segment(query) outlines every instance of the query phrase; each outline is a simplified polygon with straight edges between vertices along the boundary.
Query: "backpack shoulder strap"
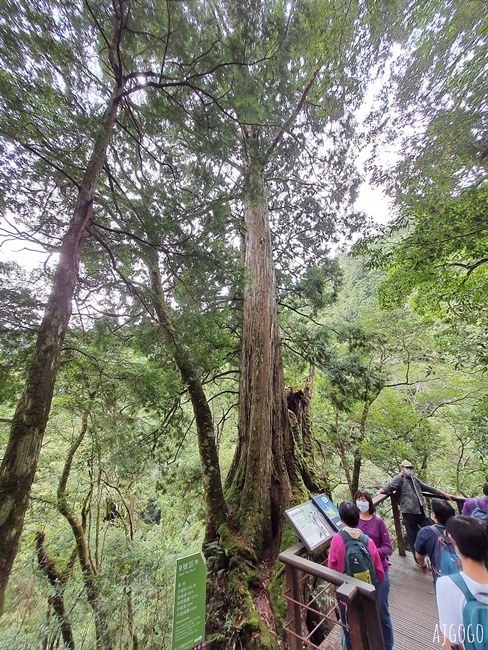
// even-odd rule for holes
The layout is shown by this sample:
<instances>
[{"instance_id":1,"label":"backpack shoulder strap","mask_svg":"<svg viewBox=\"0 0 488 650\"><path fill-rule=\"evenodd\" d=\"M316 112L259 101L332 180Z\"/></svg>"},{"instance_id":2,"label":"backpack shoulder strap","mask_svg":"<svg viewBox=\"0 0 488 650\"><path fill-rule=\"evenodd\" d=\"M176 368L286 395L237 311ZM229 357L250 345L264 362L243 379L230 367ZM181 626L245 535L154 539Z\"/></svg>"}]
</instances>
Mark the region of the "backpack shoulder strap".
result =
<instances>
[{"instance_id":1,"label":"backpack shoulder strap","mask_svg":"<svg viewBox=\"0 0 488 650\"><path fill-rule=\"evenodd\" d=\"M440 528L438 524L433 524L426 527L425 528L425 529L430 531L433 536L435 537L436 541L439 541L444 538L445 532L443 528Z\"/></svg>"},{"instance_id":2,"label":"backpack shoulder strap","mask_svg":"<svg viewBox=\"0 0 488 650\"><path fill-rule=\"evenodd\" d=\"M357 539L357 541L359 541L363 543L366 547L367 549L368 545L369 538L365 533L361 533Z\"/></svg>"},{"instance_id":3,"label":"backpack shoulder strap","mask_svg":"<svg viewBox=\"0 0 488 650\"><path fill-rule=\"evenodd\" d=\"M344 542L344 543L346 546L351 539L352 539L351 537L346 531L342 530L338 532L339 536L341 537Z\"/></svg>"},{"instance_id":4,"label":"backpack shoulder strap","mask_svg":"<svg viewBox=\"0 0 488 650\"><path fill-rule=\"evenodd\" d=\"M450 543L450 539L448 536L447 529L446 531L445 527L439 524L434 524L431 528L436 534L437 539L441 542L441 538L445 543Z\"/></svg>"},{"instance_id":5,"label":"backpack shoulder strap","mask_svg":"<svg viewBox=\"0 0 488 650\"><path fill-rule=\"evenodd\" d=\"M345 574L349 575L350 570L348 558L348 547L352 542L357 541L352 537L346 531L342 530L339 533L344 542L344 568L343 570Z\"/></svg>"},{"instance_id":6,"label":"backpack shoulder strap","mask_svg":"<svg viewBox=\"0 0 488 650\"><path fill-rule=\"evenodd\" d=\"M467 586L463 578L460 573L449 574L449 577L463 593L465 597L467 602L477 600Z\"/></svg>"}]
</instances>

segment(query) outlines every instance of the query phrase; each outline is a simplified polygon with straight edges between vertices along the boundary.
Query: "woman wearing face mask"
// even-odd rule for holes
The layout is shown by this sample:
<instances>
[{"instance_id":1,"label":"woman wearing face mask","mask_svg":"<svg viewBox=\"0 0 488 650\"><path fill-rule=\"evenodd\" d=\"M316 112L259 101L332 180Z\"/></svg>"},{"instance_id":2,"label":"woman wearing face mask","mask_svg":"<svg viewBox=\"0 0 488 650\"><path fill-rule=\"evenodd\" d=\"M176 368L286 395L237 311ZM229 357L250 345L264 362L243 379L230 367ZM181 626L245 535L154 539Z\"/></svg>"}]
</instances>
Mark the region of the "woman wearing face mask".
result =
<instances>
[{"instance_id":1,"label":"woman wearing face mask","mask_svg":"<svg viewBox=\"0 0 488 650\"><path fill-rule=\"evenodd\" d=\"M389 609L388 600L390 581L388 567L388 558L392 552L392 546L388 531L382 518L375 513L375 507L373 503L371 495L365 490L357 490L354 500L360 512L360 519L357 527L370 538L372 539L378 549L384 572L384 580L377 586L376 591L379 615L382 629L385 646L385 650L393 650L393 629Z\"/></svg>"}]
</instances>

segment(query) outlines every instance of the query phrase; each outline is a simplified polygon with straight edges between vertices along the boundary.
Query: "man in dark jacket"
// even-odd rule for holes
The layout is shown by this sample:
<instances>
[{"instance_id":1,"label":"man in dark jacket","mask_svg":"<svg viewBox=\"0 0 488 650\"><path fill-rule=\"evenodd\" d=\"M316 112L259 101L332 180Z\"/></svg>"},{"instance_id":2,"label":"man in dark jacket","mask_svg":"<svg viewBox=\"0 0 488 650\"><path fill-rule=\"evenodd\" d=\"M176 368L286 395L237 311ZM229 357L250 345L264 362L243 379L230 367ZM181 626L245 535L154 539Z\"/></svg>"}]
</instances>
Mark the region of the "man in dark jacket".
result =
<instances>
[{"instance_id":1,"label":"man in dark jacket","mask_svg":"<svg viewBox=\"0 0 488 650\"><path fill-rule=\"evenodd\" d=\"M403 519L407 535L408 542L414 556L415 543L418 531L425 526L429 526L432 522L426 517L424 500L422 495L422 491L427 492L437 497L443 497L450 500L452 496L424 483L413 474L413 464L407 460L403 460L400 466L401 473L393 478L391 482L379 489L376 495L385 494L391 495L393 492L397 492L399 496L399 506Z\"/></svg>"}]
</instances>

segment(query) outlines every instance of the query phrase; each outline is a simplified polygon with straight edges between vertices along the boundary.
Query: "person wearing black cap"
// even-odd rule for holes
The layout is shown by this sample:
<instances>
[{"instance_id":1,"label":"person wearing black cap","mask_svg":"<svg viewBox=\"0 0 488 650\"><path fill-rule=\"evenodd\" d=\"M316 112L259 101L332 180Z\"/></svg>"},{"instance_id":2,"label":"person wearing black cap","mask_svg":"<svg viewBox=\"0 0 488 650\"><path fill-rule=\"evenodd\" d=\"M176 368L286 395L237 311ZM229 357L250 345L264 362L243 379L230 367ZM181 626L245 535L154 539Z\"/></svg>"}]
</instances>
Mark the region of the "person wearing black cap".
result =
<instances>
[{"instance_id":1,"label":"person wearing black cap","mask_svg":"<svg viewBox=\"0 0 488 650\"><path fill-rule=\"evenodd\" d=\"M424 502L422 491L429 493L436 497L442 497L447 499L451 499L452 495L443 492L423 482L413 474L413 464L407 460L403 460L400 466L400 473L393 478L391 482L379 489L376 495L385 494L390 495L394 492L397 492L399 496L399 506L406 532L409 545L411 550L414 555L415 543L418 532L423 526L429 526L431 522L426 515Z\"/></svg>"}]
</instances>

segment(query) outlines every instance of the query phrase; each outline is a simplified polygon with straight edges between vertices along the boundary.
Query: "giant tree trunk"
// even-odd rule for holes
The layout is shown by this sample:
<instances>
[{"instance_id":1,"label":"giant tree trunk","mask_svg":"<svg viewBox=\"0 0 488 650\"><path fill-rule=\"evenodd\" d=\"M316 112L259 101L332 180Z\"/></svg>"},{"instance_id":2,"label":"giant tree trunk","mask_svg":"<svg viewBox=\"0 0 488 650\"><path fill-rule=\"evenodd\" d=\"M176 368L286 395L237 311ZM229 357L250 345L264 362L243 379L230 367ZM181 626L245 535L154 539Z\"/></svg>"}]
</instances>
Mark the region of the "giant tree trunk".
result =
<instances>
[{"instance_id":1,"label":"giant tree trunk","mask_svg":"<svg viewBox=\"0 0 488 650\"><path fill-rule=\"evenodd\" d=\"M73 296L77 278L81 250L87 235L87 228L91 217L95 191L105 160L106 153L113 129L122 90L121 84L117 84L109 101L97 139L79 191L74 213L62 243L58 265L28 372L25 386L14 416L7 448L0 469L0 614L3 610L6 586L17 551L31 488L38 462L43 437L49 415L61 348L71 314Z\"/></svg>"},{"instance_id":2,"label":"giant tree trunk","mask_svg":"<svg viewBox=\"0 0 488 650\"><path fill-rule=\"evenodd\" d=\"M253 128L244 126L243 135L247 158L247 170L244 191L244 260L246 279L243 301L242 343L240 371L238 441L234 458L227 480L226 493L229 510L229 527L220 526L220 542L224 551L214 573L216 577L209 594L209 610L213 616L208 627L210 648L226 650L233 648L271 650L278 647L270 595L269 582L274 579L273 568L280 546L284 511L290 502L293 489L299 484L285 394L278 324L277 300L267 200L264 188L264 169L259 157L257 135ZM233 622L226 632L225 620Z\"/></svg>"},{"instance_id":3,"label":"giant tree trunk","mask_svg":"<svg viewBox=\"0 0 488 650\"><path fill-rule=\"evenodd\" d=\"M266 548L274 557L278 549L283 520L283 512L290 502L291 483L287 461L293 459L293 446L284 389L283 368L280 347L276 288L267 200L264 187L263 167L260 162L257 136L254 128L243 126L243 133L247 159L244 205L244 262L246 278L243 303L242 345L240 369L238 442L230 474L229 499L234 509L240 535L260 558Z\"/></svg>"}]
</instances>

